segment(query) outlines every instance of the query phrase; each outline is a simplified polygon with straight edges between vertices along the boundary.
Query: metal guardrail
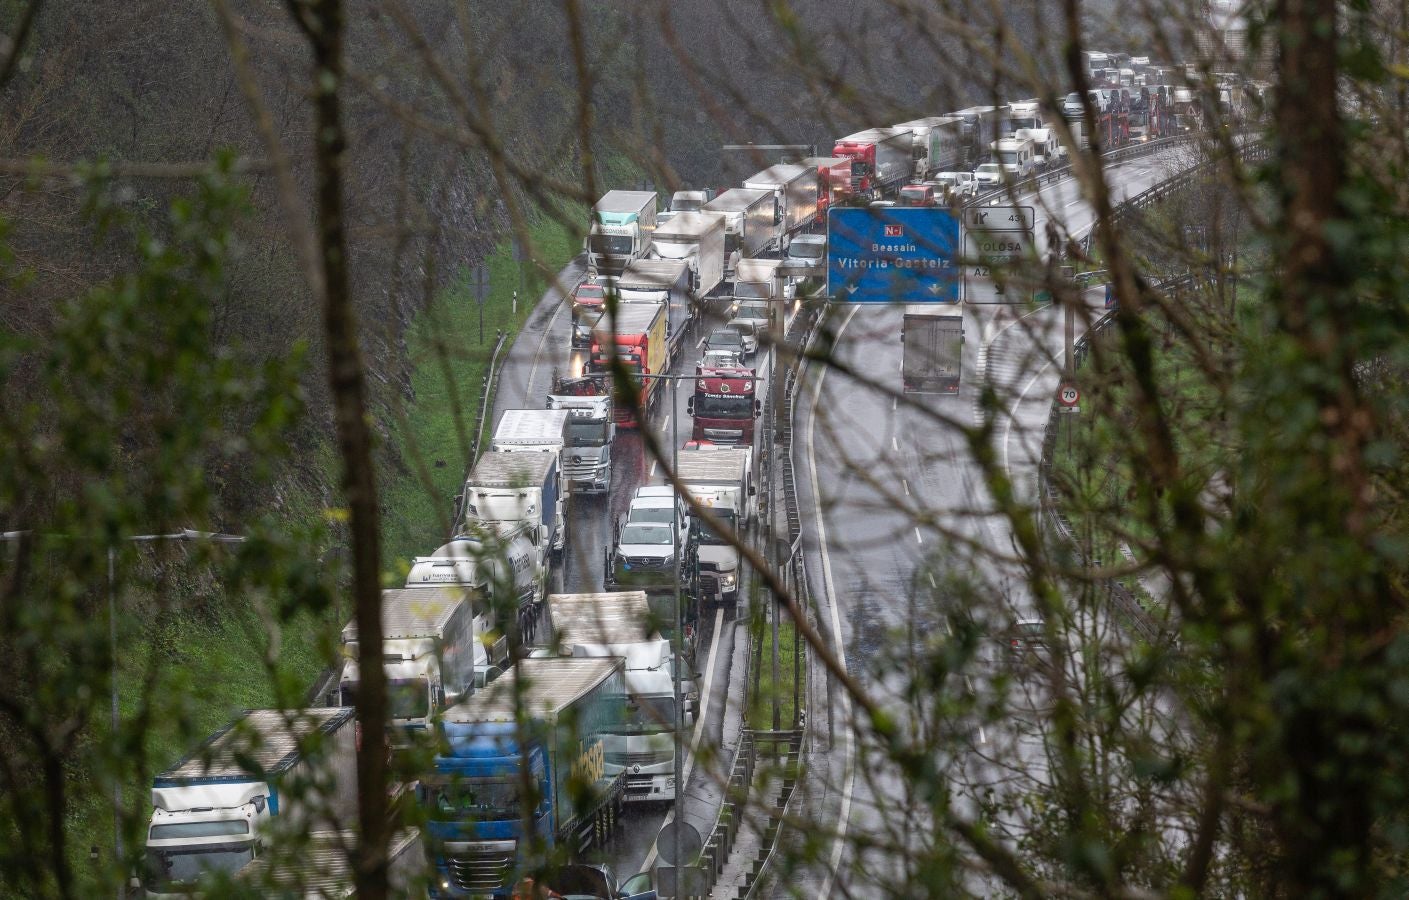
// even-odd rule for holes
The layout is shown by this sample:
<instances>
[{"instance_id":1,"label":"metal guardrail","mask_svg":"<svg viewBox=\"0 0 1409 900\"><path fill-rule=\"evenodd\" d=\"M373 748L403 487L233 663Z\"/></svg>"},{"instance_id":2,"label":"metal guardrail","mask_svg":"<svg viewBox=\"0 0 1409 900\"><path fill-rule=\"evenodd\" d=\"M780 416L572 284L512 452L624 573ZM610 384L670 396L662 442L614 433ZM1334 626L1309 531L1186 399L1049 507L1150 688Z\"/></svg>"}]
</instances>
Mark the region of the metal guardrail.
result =
<instances>
[{"instance_id":1,"label":"metal guardrail","mask_svg":"<svg viewBox=\"0 0 1409 900\"><path fill-rule=\"evenodd\" d=\"M794 731L766 732L743 728L731 765L728 785L713 829L706 839L700 865L706 869L711 885L717 885L733 852L743 816L754 799L751 792L760 756L760 745L787 744L782 789L769 814L770 824L763 830L761 847L751 866L744 871L737 897L752 898L762 882L760 878L773 858L782 823L794 804L801 773L801 761L809 748L808 730L805 726L810 660L801 641L796 641L794 652L802 657L793 661L801 683L797 713L801 727ZM785 414L767 445L769 453L776 453L782 470L781 485L791 554L785 565L784 579L793 586L799 608L805 611L812 607L805 566L798 550L801 525L791 451L795 387L802 360L800 355L782 376ZM820 316L814 312L796 314L784 338L792 347L807 347ZM746 651L745 688L754 681L752 646ZM766 422L773 423L770 391L764 413Z\"/></svg>"},{"instance_id":2,"label":"metal guardrail","mask_svg":"<svg viewBox=\"0 0 1409 900\"><path fill-rule=\"evenodd\" d=\"M1039 499L1050 526L1071 549L1084 568L1090 569L1099 564L1079 539L1070 520L1062 510L1051 476L1054 452L1059 430L1060 405L1054 396L1049 409L1039 469ZM1111 602L1119 608L1132 630L1141 638L1152 643L1177 639L1168 626L1145 609L1134 592L1117 578L1102 579L1102 586ZM1122 203L1113 210L1113 218L1117 222L1157 203L1209 173L1218 161L1209 160L1179 174ZM1076 370L1083 368L1090 355L1091 344L1113 326L1119 310L1111 310L1098 319L1073 345L1073 365ZM1160 282L1157 286L1163 290L1188 289L1202 276L1187 274ZM1245 163L1264 160L1269 152L1265 144L1258 143L1245 146L1240 154Z\"/></svg>"},{"instance_id":3,"label":"metal guardrail","mask_svg":"<svg viewBox=\"0 0 1409 900\"><path fill-rule=\"evenodd\" d=\"M500 372L501 352L509 342L509 333L504 330L496 330L496 340L491 356L488 372L483 376L480 403L470 452L461 481L462 489L480 454L486 420L489 414L489 398L496 392ZM451 534L447 537L454 537L458 530L458 523L463 521L465 500L462 491L457 497L455 516L451 524Z\"/></svg>"},{"instance_id":4,"label":"metal guardrail","mask_svg":"<svg viewBox=\"0 0 1409 900\"><path fill-rule=\"evenodd\" d=\"M1134 157L1190 142L1196 138L1196 134L1190 133L1130 145L1107 151L1100 156L1103 164L1115 163ZM964 206L983 206L993 201L1007 198L1020 187L1020 183L1010 186L1003 186L975 197ZM1074 174L1072 165L1068 162L1058 167L1033 176L1034 181L1043 184L1053 184Z\"/></svg>"}]
</instances>

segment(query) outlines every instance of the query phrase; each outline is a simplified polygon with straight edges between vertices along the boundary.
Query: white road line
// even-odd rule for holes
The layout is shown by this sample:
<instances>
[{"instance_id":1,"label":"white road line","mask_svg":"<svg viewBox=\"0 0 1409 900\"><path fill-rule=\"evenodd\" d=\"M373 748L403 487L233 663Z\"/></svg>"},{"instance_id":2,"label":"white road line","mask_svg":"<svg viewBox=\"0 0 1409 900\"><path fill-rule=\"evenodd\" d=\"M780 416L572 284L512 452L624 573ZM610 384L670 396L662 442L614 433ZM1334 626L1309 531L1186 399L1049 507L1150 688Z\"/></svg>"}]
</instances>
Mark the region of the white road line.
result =
<instances>
[{"instance_id":1,"label":"white road line","mask_svg":"<svg viewBox=\"0 0 1409 900\"><path fill-rule=\"evenodd\" d=\"M902 478L902 482L906 496L910 496L911 492L908 484L908 480Z\"/></svg>"},{"instance_id":2,"label":"white road line","mask_svg":"<svg viewBox=\"0 0 1409 900\"><path fill-rule=\"evenodd\" d=\"M937 585L935 581L934 577L932 573L927 572L927 577L932 589L937 589Z\"/></svg>"},{"instance_id":3,"label":"white road line","mask_svg":"<svg viewBox=\"0 0 1409 900\"><path fill-rule=\"evenodd\" d=\"M980 744L986 744L987 740L986 733L982 725L979 725L979 734Z\"/></svg>"},{"instance_id":4,"label":"white road line","mask_svg":"<svg viewBox=\"0 0 1409 900\"><path fill-rule=\"evenodd\" d=\"M566 305L560 298L553 314L540 337L535 353L525 390L526 390L525 405L532 407L532 399L529 394L533 389L534 380L542 357L544 342L553 329L554 324Z\"/></svg>"},{"instance_id":5,"label":"white road line","mask_svg":"<svg viewBox=\"0 0 1409 900\"><path fill-rule=\"evenodd\" d=\"M662 423L661 429L663 433L668 431L668 428L670 420L670 415L667 415Z\"/></svg>"},{"instance_id":6,"label":"white road line","mask_svg":"<svg viewBox=\"0 0 1409 900\"><path fill-rule=\"evenodd\" d=\"M892 397L892 409L894 412L897 408L898 398Z\"/></svg>"},{"instance_id":7,"label":"white road line","mask_svg":"<svg viewBox=\"0 0 1409 900\"><path fill-rule=\"evenodd\" d=\"M702 692L700 712L695 724L690 745L683 760L683 777L678 782L683 797L687 788L696 755L708 717L708 713L718 654L717 652L723 623L724 611L721 605L716 610L714 630L707 659L704 683L699 687ZM642 872L649 869L658 855L656 846L653 842L646 857L635 871ZM674 809L662 821L662 827L674 819Z\"/></svg>"},{"instance_id":8,"label":"white road line","mask_svg":"<svg viewBox=\"0 0 1409 900\"><path fill-rule=\"evenodd\" d=\"M653 459L650 468L649 472L649 476L653 477L656 473L658 461Z\"/></svg>"},{"instance_id":9,"label":"white road line","mask_svg":"<svg viewBox=\"0 0 1409 900\"><path fill-rule=\"evenodd\" d=\"M1049 359L1028 382L1014 403L1004 427L1003 452L1003 461L1004 471L1011 477L1012 472L1009 460L1009 448L1013 421L1016 417L1015 412L1024 401L1031 388L1041 379L1048 368L1052 367L1053 361Z\"/></svg>"},{"instance_id":10,"label":"white road line","mask_svg":"<svg viewBox=\"0 0 1409 900\"><path fill-rule=\"evenodd\" d=\"M813 413L809 418L807 433L808 462L819 548L822 564L824 594L829 600L830 624L835 644L834 649L843 672L847 669L846 655L827 544L825 517L822 507L815 455L814 433L816 420L816 411L822 385L829 368L824 366L814 385L812 400ZM829 866L818 896L824 900L831 900L832 886L846 848L845 839L849 821L855 777L854 759L855 749L855 735L848 721L843 721L843 727L846 743L844 758L844 776L837 831L834 841ZM850 697L843 690L840 699L844 720L849 720L851 709ZM838 340L854 316L857 307L852 307L836 332Z\"/></svg>"},{"instance_id":11,"label":"white road line","mask_svg":"<svg viewBox=\"0 0 1409 900\"><path fill-rule=\"evenodd\" d=\"M1065 204L1063 208L1070 208L1079 204L1083 202L1082 198L1078 197L1078 198L1072 201Z\"/></svg>"},{"instance_id":12,"label":"white road line","mask_svg":"<svg viewBox=\"0 0 1409 900\"><path fill-rule=\"evenodd\" d=\"M922 544L922 539L920 530L917 525L914 529L917 542L917 544Z\"/></svg>"},{"instance_id":13,"label":"white road line","mask_svg":"<svg viewBox=\"0 0 1409 900\"><path fill-rule=\"evenodd\" d=\"M898 447L897 438L894 436L892 436L892 444L894 450L898 451Z\"/></svg>"}]
</instances>

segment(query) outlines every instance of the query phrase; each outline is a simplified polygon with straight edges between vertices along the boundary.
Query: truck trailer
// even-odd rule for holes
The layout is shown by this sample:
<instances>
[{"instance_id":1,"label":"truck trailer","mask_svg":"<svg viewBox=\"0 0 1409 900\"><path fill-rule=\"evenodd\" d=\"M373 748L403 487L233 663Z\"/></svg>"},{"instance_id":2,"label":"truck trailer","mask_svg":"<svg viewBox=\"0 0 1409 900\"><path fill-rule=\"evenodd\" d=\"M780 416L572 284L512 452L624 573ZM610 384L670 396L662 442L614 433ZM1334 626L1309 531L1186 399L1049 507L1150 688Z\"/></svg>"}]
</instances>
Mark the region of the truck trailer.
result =
<instances>
[{"instance_id":1,"label":"truck trailer","mask_svg":"<svg viewBox=\"0 0 1409 900\"><path fill-rule=\"evenodd\" d=\"M473 606L468 591L451 585L432 588L392 589L382 591L383 667L386 678L387 703L393 746L410 746L416 733L424 733L430 720L441 710L473 692L475 672L475 635ZM339 681L339 706L355 707L360 686L358 627L355 618L341 630L343 665Z\"/></svg>"},{"instance_id":2,"label":"truck trailer","mask_svg":"<svg viewBox=\"0 0 1409 900\"><path fill-rule=\"evenodd\" d=\"M145 888L147 897L187 897L206 873L237 873L281 837L357 821L354 709L346 708L317 708L302 710L250 710L206 739L196 750L156 776L152 787L150 820L147 835Z\"/></svg>"},{"instance_id":3,"label":"truck trailer","mask_svg":"<svg viewBox=\"0 0 1409 900\"><path fill-rule=\"evenodd\" d=\"M903 391L907 393L929 393L954 394L958 392L960 383L963 339L962 315L940 311L925 305L911 305L906 307L903 317L902 334L903 355L902 368Z\"/></svg>"},{"instance_id":4,"label":"truck trailer","mask_svg":"<svg viewBox=\"0 0 1409 900\"><path fill-rule=\"evenodd\" d=\"M695 450L679 453L676 476L687 486L694 502L708 510L728 531L738 535L754 516L756 490L752 480L752 450L745 448L724 448L702 447ZM699 588L702 601L737 604L741 580L740 559L737 549L726 539L724 530L715 529L698 516L697 521L698 538Z\"/></svg>"},{"instance_id":5,"label":"truck trailer","mask_svg":"<svg viewBox=\"0 0 1409 900\"><path fill-rule=\"evenodd\" d=\"M607 771L606 760L626 719L626 689L622 659L529 658L520 660L502 678L445 713L440 723L441 749L430 774L418 785L418 797L429 819L427 829L433 864L432 897L508 897L519 880L549 863L530 856L531 840L544 842L550 850L560 846L574 859L610 838L618 820L624 786L623 773ZM523 791L531 781L536 798L532 801Z\"/></svg>"},{"instance_id":6,"label":"truck trailer","mask_svg":"<svg viewBox=\"0 0 1409 900\"><path fill-rule=\"evenodd\" d=\"M667 332L667 304L653 303L620 303L614 313L610 310L602 316L594 327L591 354L587 365L589 373L611 373L613 360L621 362L631 374L661 374L668 370L670 354ZM630 428L639 427L636 406L621 397L614 397L614 416L617 427ZM641 379L640 408L648 413L662 389L658 379Z\"/></svg>"},{"instance_id":7,"label":"truck trailer","mask_svg":"<svg viewBox=\"0 0 1409 900\"><path fill-rule=\"evenodd\" d=\"M614 281L630 261L645 257L650 248L657 217L657 197L654 191L633 191L611 190L594 205L590 230L586 243L589 277L604 281Z\"/></svg>"},{"instance_id":8,"label":"truck trailer","mask_svg":"<svg viewBox=\"0 0 1409 900\"><path fill-rule=\"evenodd\" d=\"M466 595L471 605L474 631L474 678L477 688L492 679L507 662L509 625L516 618L524 640L530 634L545 594L547 572L540 563L538 549L530 537L530 528L502 533L486 530L474 534L457 535L430 555L414 557L405 585L408 590L455 588Z\"/></svg>"},{"instance_id":9,"label":"truck trailer","mask_svg":"<svg viewBox=\"0 0 1409 900\"><path fill-rule=\"evenodd\" d=\"M527 530L528 537L538 550L538 567L546 569L550 556L561 553L565 544L565 524L559 477L559 462L557 454L539 453L509 453L490 451L481 455L472 468L462 495L464 504L464 532L472 534L487 531L507 541L520 530Z\"/></svg>"},{"instance_id":10,"label":"truck trailer","mask_svg":"<svg viewBox=\"0 0 1409 900\"><path fill-rule=\"evenodd\" d=\"M607 755L607 773L618 771L625 773L625 802L671 801L675 798L675 743L688 743L688 732L699 705L698 689L655 622L647 595L639 590L607 593L557 594L548 598L548 613L553 633L553 646L563 655L579 658L621 657L624 661L628 712L618 739ZM683 708L676 707L676 676L682 681L679 687Z\"/></svg>"},{"instance_id":11,"label":"truck trailer","mask_svg":"<svg viewBox=\"0 0 1409 900\"><path fill-rule=\"evenodd\" d=\"M780 224L773 191L767 190L752 190L736 188L724 192L703 207L704 212L724 214L725 220L725 278L732 279L739 260L757 257L777 244Z\"/></svg>"},{"instance_id":12,"label":"truck trailer","mask_svg":"<svg viewBox=\"0 0 1409 900\"><path fill-rule=\"evenodd\" d=\"M357 833L348 829L310 832L306 843L300 843L287 854L263 856L252 861L238 874L241 883L267 897L302 898L309 900L342 900L356 896L355 878L350 859L356 859ZM409 897L424 893L427 876L427 863L419 833L414 829L403 829L390 835L387 851L389 888L392 896Z\"/></svg>"},{"instance_id":13,"label":"truck trailer","mask_svg":"<svg viewBox=\"0 0 1409 900\"><path fill-rule=\"evenodd\" d=\"M744 182L744 189L772 191L775 199L779 224L776 244L772 249L785 254L791 236L812 226L817 217L819 182L818 170L813 165L779 164L757 173Z\"/></svg>"},{"instance_id":14,"label":"truck trailer","mask_svg":"<svg viewBox=\"0 0 1409 900\"><path fill-rule=\"evenodd\" d=\"M664 260L684 260L688 266L690 290L696 297L703 298L715 292L724 279L726 215L702 211L684 211L657 227L653 237L652 256Z\"/></svg>"},{"instance_id":15,"label":"truck trailer","mask_svg":"<svg viewBox=\"0 0 1409 900\"><path fill-rule=\"evenodd\" d=\"M962 161L963 119L953 116L921 118L896 125L897 129L909 131L913 137L912 147L914 166L911 177L917 181L924 181L939 172L957 169Z\"/></svg>"},{"instance_id":16,"label":"truck trailer","mask_svg":"<svg viewBox=\"0 0 1409 900\"><path fill-rule=\"evenodd\" d=\"M865 196L876 199L893 192L910 177L914 169L913 150L913 137L909 131L895 128L874 128L836 140L832 156L851 158L851 174L850 193L857 196Z\"/></svg>"}]
</instances>

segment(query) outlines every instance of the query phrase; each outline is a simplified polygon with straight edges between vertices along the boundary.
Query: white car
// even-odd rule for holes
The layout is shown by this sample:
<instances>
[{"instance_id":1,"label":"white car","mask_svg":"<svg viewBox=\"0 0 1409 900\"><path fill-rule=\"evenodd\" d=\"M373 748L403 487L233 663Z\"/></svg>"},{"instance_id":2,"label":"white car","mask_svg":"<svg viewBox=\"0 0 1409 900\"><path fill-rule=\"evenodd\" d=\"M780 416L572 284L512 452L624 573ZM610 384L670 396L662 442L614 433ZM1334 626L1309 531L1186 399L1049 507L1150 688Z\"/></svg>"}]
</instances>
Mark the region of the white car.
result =
<instances>
[{"instance_id":1,"label":"white car","mask_svg":"<svg viewBox=\"0 0 1409 900\"><path fill-rule=\"evenodd\" d=\"M974 172L974 180L979 188L994 187L1001 185L1003 178L1003 168L1001 164L994 162L980 164Z\"/></svg>"},{"instance_id":2,"label":"white car","mask_svg":"<svg viewBox=\"0 0 1409 900\"><path fill-rule=\"evenodd\" d=\"M952 195L956 195L960 197L970 197L977 193L977 184L973 172L940 172L928 183L935 187L937 192L946 198Z\"/></svg>"}]
</instances>

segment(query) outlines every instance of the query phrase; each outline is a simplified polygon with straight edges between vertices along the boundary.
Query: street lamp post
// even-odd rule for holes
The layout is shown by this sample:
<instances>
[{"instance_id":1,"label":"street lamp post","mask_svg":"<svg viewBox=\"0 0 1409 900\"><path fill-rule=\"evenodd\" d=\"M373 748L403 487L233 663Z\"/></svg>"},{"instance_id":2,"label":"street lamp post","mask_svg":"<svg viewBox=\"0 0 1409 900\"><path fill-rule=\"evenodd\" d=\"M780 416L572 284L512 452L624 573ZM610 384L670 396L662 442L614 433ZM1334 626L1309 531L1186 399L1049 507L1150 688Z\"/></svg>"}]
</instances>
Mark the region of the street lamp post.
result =
<instances>
[{"instance_id":1,"label":"street lamp post","mask_svg":"<svg viewBox=\"0 0 1409 900\"><path fill-rule=\"evenodd\" d=\"M684 613L681 592L681 566L685 548L680 546L679 522L676 516L672 515L672 533L675 550L674 602L675 636L673 643L676 667L673 673L673 685L676 723L675 758L675 821L683 823L683 807L685 802L683 760L684 707L680 687L679 662L683 656ZM661 374L639 373L638 377L647 380L663 380L671 384L671 473L678 473L680 444L679 433L680 408L678 401L678 386L681 381L695 381L700 377L696 374ZM682 860L681 845L682 829L676 827L673 832L675 866L677 874L676 887L678 892L683 884L681 873L685 866ZM756 374L750 377L756 385L758 378ZM774 662L776 668L776 633ZM774 716L779 716L775 703Z\"/></svg>"},{"instance_id":2,"label":"street lamp post","mask_svg":"<svg viewBox=\"0 0 1409 900\"><path fill-rule=\"evenodd\" d=\"M110 676L111 729L115 740L120 726L117 650L116 551L116 544L108 543L106 558L106 587L108 605L110 654L113 669ZM179 532L158 534L133 535L122 539L136 543L178 542L243 543L244 536L183 529ZM112 790L114 859L120 861L124 854L121 826L122 791L120 779L115 778ZM7 542L19 541L30 535L29 531L13 531L0 534L0 540ZM124 886L120 884L118 891L119 900L124 896Z\"/></svg>"}]
</instances>

